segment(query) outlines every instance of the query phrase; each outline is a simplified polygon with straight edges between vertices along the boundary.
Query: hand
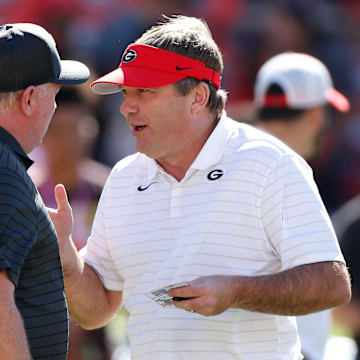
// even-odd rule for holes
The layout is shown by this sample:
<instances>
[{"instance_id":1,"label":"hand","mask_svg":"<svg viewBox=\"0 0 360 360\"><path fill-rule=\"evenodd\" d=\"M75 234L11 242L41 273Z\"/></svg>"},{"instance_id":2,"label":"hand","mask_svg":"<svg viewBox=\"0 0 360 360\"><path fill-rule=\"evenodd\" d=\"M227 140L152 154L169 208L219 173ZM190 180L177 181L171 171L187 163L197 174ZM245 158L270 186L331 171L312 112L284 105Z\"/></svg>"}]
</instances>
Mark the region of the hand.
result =
<instances>
[{"instance_id":1,"label":"hand","mask_svg":"<svg viewBox=\"0 0 360 360\"><path fill-rule=\"evenodd\" d=\"M191 298L193 299L178 301L173 301L173 305L188 311L194 311L197 313L207 316L217 315L225 311L233 305L234 301L233 297L234 297L233 293L235 278L231 276L214 275L212 276L201 277L189 282L190 286L173 289L169 291L169 296Z\"/></svg>"},{"instance_id":2,"label":"hand","mask_svg":"<svg viewBox=\"0 0 360 360\"><path fill-rule=\"evenodd\" d=\"M72 209L68 201L66 190L63 184L57 184L54 191L58 209L47 208L52 221L56 229L58 239L60 254L64 252L65 245L69 243L69 239L71 235L73 226L73 218Z\"/></svg>"}]
</instances>

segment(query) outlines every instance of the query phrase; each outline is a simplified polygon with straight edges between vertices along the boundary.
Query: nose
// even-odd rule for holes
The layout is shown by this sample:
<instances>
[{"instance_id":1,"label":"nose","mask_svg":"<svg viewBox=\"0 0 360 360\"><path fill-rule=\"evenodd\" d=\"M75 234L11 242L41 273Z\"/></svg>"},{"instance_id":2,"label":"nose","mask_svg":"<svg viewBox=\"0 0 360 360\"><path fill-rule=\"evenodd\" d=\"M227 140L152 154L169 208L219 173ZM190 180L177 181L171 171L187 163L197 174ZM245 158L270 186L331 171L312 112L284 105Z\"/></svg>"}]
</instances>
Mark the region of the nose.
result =
<instances>
[{"instance_id":1,"label":"nose","mask_svg":"<svg viewBox=\"0 0 360 360\"><path fill-rule=\"evenodd\" d=\"M126 117L128 117L128 115L137 113L139 108L134 97L127 94L127 95L124 96L123 99L122 103L120 107L120 112Z\"/></svg>"}]
</instances>

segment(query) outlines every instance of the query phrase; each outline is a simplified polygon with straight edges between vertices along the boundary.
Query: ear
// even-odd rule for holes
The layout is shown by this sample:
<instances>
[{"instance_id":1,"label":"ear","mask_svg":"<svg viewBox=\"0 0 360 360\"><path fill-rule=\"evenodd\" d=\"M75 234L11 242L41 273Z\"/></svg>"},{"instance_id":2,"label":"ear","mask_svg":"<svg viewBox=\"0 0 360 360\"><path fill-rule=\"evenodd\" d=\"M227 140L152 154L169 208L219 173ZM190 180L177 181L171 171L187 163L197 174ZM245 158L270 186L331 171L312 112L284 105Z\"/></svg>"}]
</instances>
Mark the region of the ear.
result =
<instances>
[{"instance_id":1,"label":"ear","mask_svg":"<svg viewBox=\"0 0 360 360\"><path fill-rule=\"evenodd\" d=\"M36 94L35 87L33 86L28 86L23 92L20 97L20 108L24 115L28 117L32 116L33 113L36 105Z\"/></svg>"},{"instance_id":2,"label":"ear","mask_svg":"<svg viewBox=\"0 0 360 360\"><path fill-rule=\"evenodd\" d=\"M210 94L210 90L208 85L203 81L201 81L193 90L193 101L191 109L192 114L194 115L203 110L206 106L208 102Z\"/></svg>"}]
</instances>

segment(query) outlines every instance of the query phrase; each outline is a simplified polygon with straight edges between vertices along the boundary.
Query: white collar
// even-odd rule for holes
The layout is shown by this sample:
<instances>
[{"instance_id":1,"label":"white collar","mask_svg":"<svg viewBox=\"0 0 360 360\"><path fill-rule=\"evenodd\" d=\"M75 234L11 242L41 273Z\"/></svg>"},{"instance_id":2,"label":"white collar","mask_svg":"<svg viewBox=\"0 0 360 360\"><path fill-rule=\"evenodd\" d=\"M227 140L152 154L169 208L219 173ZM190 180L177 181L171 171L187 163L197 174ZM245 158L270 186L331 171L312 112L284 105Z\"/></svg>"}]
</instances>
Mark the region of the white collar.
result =
<instances>
[{"instance_id":1,"label":"white collar","mask_svg":"<svg viewBox=\"0 0 360 360\"><path fill-rule=\"evenodd\" d=\"M203 147L194 161L190 167L192 169L206 170L208 168L216 164L221 160L229 138L235 129L232 122L226 115L225 111L224 111L218 123L213 131L210 135Z\"/></svg>"},{"instance_id":2,"label":"white collar","mask_svg":"<svg viewBox=\"0 0 360 360\"><path fill-rule=\"evenodd\" d=\"M219 162L224 152L227 143L229 138L235 129L234 122L229 119L224 111L218 123L212 132L201 150L190 167L189 169L205 170ZM158 172L164 172L161 166L153 159L147 157L146 155L142 154L144 156L148 159L147 180L151 181L154 179Z\"/></svg>"}]
</instances>

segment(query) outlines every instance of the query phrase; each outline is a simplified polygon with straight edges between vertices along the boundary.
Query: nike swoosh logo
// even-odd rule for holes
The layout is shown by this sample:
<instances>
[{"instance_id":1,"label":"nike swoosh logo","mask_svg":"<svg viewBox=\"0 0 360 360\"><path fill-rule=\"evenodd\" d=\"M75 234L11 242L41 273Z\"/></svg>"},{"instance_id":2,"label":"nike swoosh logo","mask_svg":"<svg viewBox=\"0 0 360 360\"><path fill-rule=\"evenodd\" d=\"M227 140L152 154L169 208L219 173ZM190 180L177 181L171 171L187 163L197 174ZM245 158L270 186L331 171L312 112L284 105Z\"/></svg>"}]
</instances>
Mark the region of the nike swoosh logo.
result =
<instances>
[{"instance_id":1,"label":"nike swoosh logo","mask_svg":"<svg viewBox=\"0 0 360 360\"><path fill-rule=\"evenodd\" d=\"M191 69L191 67L182 67L176 66L176 70L180 70L181 71L182 70Z\"/></svg>"},{"instance_id":2,"label":"nike swoosh logo","mask_svg":"<svg viewBox=\"0 0 360 360\"><path fill-rule=\"evenodd\" d=\"M143 191L149 188L152 184L157 183L155 182L151 183L147 186L145 187L142 186L142 185L137 188L138 191Z\"/></svg>"}]
</instances>

